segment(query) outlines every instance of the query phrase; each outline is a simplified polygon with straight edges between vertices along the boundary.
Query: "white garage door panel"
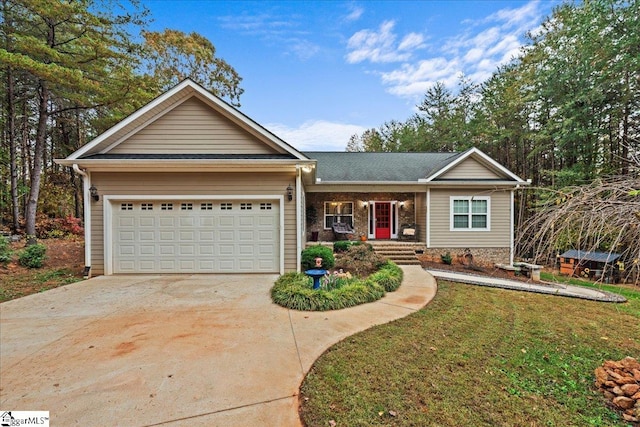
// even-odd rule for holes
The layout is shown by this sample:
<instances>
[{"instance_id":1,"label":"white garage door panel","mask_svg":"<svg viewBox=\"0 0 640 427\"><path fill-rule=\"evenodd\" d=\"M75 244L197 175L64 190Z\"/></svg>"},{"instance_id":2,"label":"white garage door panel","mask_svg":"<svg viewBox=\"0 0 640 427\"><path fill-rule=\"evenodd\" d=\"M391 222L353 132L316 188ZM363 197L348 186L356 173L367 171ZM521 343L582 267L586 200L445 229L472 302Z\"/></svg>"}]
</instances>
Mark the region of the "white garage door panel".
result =
<instances>
[{"instance_id":1,"label":"white garage door panel","mask_svg":"<svg viewBox=\"0 0 640 427\"><path fill-rule=\"evenodd\" d=\"M114 202L113 208L113 273L188 273L279 272L279 207L277 202L271 201L169 201Z\"/></svg>"}]
</instances>

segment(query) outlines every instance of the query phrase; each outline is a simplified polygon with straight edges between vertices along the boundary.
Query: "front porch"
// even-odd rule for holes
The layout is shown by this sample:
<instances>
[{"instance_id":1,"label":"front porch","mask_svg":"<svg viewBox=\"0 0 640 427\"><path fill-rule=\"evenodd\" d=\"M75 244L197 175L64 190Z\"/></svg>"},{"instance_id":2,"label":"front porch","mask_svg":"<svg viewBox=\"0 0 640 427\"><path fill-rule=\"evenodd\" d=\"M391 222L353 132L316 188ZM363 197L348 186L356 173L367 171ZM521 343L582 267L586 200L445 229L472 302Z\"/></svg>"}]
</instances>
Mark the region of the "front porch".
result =
<instances>
[{"instance_id":1,"label":"front porch","mask_svg":"<svg viewBox=\"0 0 640 427\"><path fill-rule=\"evenodd\" d=\"M405 239L420 241L422 232L417 225L416 204L417 198L416 193L357 193L353 192L345 193L307 193L306 202L306 239L313 242L322 241L332 242L340 239L356 240L366 239L370 243L378 241L397 241ZM351 230L348 234L335 233L333 226L337 224L345 225ZM408 233L402 231L410 227L414 232Z\"/></svg>"}]
</instances>

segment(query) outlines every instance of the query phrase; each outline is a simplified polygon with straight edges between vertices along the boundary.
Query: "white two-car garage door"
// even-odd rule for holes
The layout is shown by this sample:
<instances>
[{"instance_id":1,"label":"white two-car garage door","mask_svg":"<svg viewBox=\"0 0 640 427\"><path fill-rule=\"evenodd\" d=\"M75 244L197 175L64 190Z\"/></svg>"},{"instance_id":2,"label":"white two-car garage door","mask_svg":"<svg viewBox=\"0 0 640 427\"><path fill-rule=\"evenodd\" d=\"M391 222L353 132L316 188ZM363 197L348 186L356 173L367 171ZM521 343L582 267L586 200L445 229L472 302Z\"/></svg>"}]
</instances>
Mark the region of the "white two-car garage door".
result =
<instances>
[{"instance_id":1,"label":"white two-car garage door","mask_svg":"<svg viewBox=\"0 0 640 427\"><path fill-rule=\"evenodd\" d=\"M280 236L279 229L279 206L277 201L265 200L222 200L164 201L150 200L146 201L114 201L112 206L113 218L112 242L113 273L231 273L246 272L279 273Z\"/></svg>"}]
</instances>

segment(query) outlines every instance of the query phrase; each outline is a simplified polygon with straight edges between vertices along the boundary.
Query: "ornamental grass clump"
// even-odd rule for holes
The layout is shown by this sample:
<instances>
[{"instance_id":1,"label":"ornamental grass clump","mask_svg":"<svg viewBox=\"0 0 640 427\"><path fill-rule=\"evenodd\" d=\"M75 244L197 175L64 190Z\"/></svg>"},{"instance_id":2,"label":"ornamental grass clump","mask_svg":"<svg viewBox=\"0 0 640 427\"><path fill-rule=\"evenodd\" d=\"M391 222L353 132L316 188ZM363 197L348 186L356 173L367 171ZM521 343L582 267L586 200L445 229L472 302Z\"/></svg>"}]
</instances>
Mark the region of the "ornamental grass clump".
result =
<instances>
[{"instance_id":1,"label":"ornamental grass clump","mask_svg":"<svg viewBox=\"0 0 640 427\"><path fill-rule=\"evenodd\" d=\"M339 275L337 272L333 274L326 274L320 281L320 288L328 291L340 288L346 285L352 281L352 278L350 274L346 275Z\"/></svg>"},{"instance_id":2,"label":"ornamental grass clump","mask_svg":"<svg viewBox=\"0 0 640 427\"><path fill-rule=\"evenodd\" d=\"M271 291L272 300L277 304L292 309L306 311L322 311L342 309L365 303L376 301L386 295L383 287L373 280L345 279L339 279L340 286L329 289L323 287L314 290L311 279L302 273L286 273L277 280Z\"/></svg>"},{"instance_id":3,"label":"ornamental grass clump","mask_svg":"<svg viewBox=\"0 0 640 427\"><path fill-rule=\"evenodd\" d=\"M320 280L320 289L313 289L312 279L303 273L286 273L277 280L271 291L271 296L274 303L292 309L304 311L324 311L341 309L375 301L383 297L386 292L394 291L399 287L402 280L402 270L392 262L388 261L381 265L380 270L366 278L351 277L348 273L341 274L335 273L329 273Z\"/></svg>"},{"instance_id":4,"label":"ornamental grass clump","mask_svg":"<svg viewBox=\"0 0 640 427\"><path fill-rule=\"evenodd\" d=\"M373 280L383 287L386 292L392 292L398 289L402 281L403 277L403 272L396 264L391 261L387 261L377 272L369 276L369 279Z\"/></svg>"}]
</instances>

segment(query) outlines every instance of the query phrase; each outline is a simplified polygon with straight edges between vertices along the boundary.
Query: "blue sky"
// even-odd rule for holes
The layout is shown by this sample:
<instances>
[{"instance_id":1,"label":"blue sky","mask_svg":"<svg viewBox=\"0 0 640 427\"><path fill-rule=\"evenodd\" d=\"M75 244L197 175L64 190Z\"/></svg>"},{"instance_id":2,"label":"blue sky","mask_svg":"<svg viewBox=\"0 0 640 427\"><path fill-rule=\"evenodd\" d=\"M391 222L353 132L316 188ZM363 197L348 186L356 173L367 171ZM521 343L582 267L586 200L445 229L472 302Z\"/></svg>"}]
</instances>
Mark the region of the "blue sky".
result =
<instances>
[{"instance_id":1,"label":"blue sky","mask_svg":"<svg viewBox=\"0 0 640 427\"><path fill-rule=\"evenodd\" d=\"M390 120L404 121L414 113L427 88L440 80L453 89L462 73L476 82L483 82L499 66L518 54L526 32L535 30L560 0L502 1L238 1L142 0L143 4L150 9L153 20L149 30L160 31L167 28L203 34L215 45L218 55L235 68L242 78L241 111L300 150L343 151L351 135L375 128Z\"/></svg>"}]
</instances>

